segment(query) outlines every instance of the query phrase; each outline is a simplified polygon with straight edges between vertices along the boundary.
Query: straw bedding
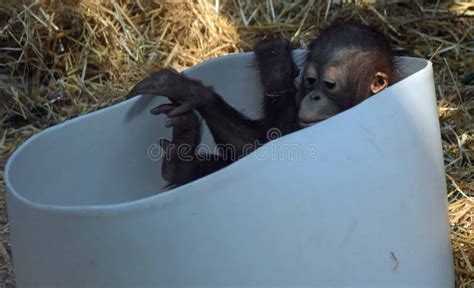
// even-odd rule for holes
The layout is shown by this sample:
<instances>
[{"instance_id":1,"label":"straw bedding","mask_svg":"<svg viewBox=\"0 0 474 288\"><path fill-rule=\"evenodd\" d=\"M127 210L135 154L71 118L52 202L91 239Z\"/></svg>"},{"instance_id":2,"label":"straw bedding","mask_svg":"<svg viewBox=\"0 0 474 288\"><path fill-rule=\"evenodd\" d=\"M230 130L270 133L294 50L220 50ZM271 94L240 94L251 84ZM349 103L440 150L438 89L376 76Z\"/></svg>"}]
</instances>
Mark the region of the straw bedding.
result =
<instances>
[{"instance_id":1,"label":"straw bedding","mask_svg":"<svg viewBox=\"0 0 474 288\"><path fill-rule=\"evenodd\" d=\"M131 87L150 72L163 67L170 67L180 70L210 58L251 49L255 42L271 35L282 35L290 39L295 47L305 46L320 29L336 18L355 19L378 26L387 33L395 45L397 54L427 58L433 60L448 188L449 213L455 263L457 287L474 287L474 134L474 4L470 1L405 1L313 1L268 0L264 1L236 0L232 1L206 0L181 1L177 0L118 0L48 0L26 1L4 0L0 8L0 166L2 171L8 157L18 145L32 135L48 127L80 115L120 102ZM5 202L3 171L0 175L0 287L15 287Z\"/></svg>"}]
</instances>

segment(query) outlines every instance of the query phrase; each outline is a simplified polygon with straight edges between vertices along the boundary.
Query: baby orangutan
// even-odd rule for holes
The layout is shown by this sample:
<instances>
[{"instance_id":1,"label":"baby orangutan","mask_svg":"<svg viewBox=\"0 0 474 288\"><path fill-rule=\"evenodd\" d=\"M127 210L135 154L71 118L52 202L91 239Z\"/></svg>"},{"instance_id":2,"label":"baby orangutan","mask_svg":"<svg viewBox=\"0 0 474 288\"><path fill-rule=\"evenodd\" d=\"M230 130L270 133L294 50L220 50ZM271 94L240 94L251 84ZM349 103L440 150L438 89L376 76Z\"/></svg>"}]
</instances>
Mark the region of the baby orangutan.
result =
<instances>
[{"instance_id":1,"label":"baby orangutan","mask_svg":"<svg viewBox=\"0 0 474 288\"><path fill-rule=\"evenodd\" d=\"M300 84L297 90L293 83L299 72L291 56L291 47L287 40L275 40L262 43L255 48L256 61L258 65L264 90L263 107L264 114L262 119L256 120L250 119L232 107L210 88L171 70L163 70L153 74L135 86L128 96L143 94L164 95L174 104L164 104L153 109L152 113L156 115L163 113L169 117L173 128L173 138L171 142L164 140L159 141L163 148L167 148L170 144L187 144L190 150L182 155L176 149L168 152L169 157L163 161L163 177L172 185L181 185L218 170L252 151L267 141L266 136L269 129L279 129L282 135L317 123L354 106L371 96L383 90L396 81L391 45L388 39L381 33L369 26L351 22L343 22L330 25L310 44ZM233 155L228 155L227 151L220 151L218 155L205 155L213 157L192 157L191 162L183 159L195 151L200 141L200 123L193 111L198 112L206 122L217 145L233 146Z\"/></svg>"}]
</instances>

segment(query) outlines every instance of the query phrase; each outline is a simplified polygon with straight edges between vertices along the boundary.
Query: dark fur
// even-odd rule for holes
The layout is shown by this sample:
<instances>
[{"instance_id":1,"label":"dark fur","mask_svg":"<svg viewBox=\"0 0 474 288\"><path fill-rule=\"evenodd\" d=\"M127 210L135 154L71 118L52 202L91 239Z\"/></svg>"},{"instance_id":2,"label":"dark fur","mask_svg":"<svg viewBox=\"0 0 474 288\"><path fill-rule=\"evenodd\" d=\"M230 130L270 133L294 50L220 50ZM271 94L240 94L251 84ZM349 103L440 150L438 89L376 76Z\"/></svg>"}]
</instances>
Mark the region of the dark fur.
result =
<instances>
[{"instance_id":1,"label":"dark fur","mask_svg":"<svg viewBox=\"0 0 474 288\"><path fill-rule=\"evenodd\" d=\"M296 89L293 83L294 78L298 76L299 70L293 60L291 54L291 47L289 42L284 39L278 39L274 40L268 40L257 45L255 49L255 53L264 90L264 95L263 108L264 114L263 123L264 131L271 129L279 129L282 135L295 131L297 127ZM261 139L262 143L269 139Z\"/></svg>"}]
</instances>

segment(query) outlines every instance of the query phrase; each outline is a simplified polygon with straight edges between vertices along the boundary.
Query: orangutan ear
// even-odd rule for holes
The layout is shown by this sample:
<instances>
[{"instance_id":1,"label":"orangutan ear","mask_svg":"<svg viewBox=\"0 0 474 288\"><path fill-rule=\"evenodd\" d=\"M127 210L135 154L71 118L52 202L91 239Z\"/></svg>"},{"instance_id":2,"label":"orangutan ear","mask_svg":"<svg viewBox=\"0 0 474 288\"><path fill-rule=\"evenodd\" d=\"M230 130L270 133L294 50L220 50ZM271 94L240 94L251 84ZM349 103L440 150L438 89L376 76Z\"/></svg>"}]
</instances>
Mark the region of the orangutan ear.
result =
<instances>
[{"instance_id":1,"label":"orangutan ear","mask_svg":"<svg viewBox=\"0 0 474 288\"><path fill-rule=\"evenodd\" d=\"M372 84L371 82L370 90L372 94L375 94L387 88L388 86L388 75L382 72L376 72Z\"/></svg>"}]
</instances>

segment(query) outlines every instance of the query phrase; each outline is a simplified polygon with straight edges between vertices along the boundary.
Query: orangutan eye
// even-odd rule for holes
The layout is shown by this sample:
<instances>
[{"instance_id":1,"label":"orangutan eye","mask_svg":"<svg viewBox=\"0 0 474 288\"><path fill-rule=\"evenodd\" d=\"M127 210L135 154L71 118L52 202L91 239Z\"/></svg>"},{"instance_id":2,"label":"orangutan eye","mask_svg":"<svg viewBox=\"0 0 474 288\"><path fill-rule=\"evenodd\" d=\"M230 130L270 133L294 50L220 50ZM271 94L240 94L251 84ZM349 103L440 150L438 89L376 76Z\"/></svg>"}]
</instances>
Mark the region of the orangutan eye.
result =
<instances>
[{"instance_id":1,"label":"orangutan eye","mask_svg":"<svg viewBox=\"0 0 474 288\"><path fill-rule=\"evenodd\" d=\"M305 83L307 87L309 87L313 86L316 82L316 78L312 77L306 77L305 79Z\"/></svg>"},{"instance_id":2,"label":"orangutan eye","mask_svg":"<svg viewBox=\"0 0 474 288\"><path fill-rule=\"evenodd\" d=\"M336 87L336 83L328 80L324 80L323 82L325 86L328 90L332 90Z\"/></svg>"}]
</instances>

